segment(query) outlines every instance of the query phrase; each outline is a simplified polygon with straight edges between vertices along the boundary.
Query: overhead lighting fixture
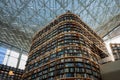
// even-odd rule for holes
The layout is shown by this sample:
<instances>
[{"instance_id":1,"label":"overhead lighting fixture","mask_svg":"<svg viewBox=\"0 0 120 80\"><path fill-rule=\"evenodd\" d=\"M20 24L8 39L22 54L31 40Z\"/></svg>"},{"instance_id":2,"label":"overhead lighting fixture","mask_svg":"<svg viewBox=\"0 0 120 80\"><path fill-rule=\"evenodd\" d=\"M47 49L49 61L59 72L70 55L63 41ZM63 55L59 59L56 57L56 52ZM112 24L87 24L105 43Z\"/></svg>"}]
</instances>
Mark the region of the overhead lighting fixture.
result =
<instances>
[{"instance_id":1,"label":"overhead lighting fixture","mask_svg":"<svg viewBox=\"0 0 120 80\"><path fill-rule=\"evenodd\" d=\"M13 71L10 70L9 73L10 76L14 75Z\"/></svg>"}]
</instances>

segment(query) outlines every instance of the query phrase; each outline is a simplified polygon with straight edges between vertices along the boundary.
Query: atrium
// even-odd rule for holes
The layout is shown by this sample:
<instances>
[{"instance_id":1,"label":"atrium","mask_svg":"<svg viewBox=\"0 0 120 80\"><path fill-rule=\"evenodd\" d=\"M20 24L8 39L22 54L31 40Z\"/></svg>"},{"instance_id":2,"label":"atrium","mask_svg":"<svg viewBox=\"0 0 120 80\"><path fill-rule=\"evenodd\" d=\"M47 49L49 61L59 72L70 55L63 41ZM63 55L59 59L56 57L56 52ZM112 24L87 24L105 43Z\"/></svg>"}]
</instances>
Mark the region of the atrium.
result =
<instances>
[{"instance_id":1,"label":"atrium","mask_svg":"<svg viewBox=\"0 0 120 80\"><path fill-rule=\"evenodd\" d=\"M26 65L27 65L29 59L29 55L31 51L31 46L33 45L34 37L38 32L42 30L48 25L56 19L61 15L64 14L69 11L73 14L77 15L80 19L82 21L89 27L102 39L105 44L108 56L105 57L99 60L101 72L102 80L113 80L112 76L116 80L120 79L120 77L116 74L120 74L120 70L119 66L120 62L120 0L0 0L0 72L4 72L0 74L0 79L7 80L2 77L7 77L5 76L9 75L7 79L8 80L21 80L21 78L26 69ZM19 77L20 78L15 77L16 73ZM41 79L35 79L38 80L43 80ZM100 80L98 79L92 79L95 80ZM88 80L92 80L90 79L85 79ZM52 80L56 80L58 79L54 79ZM58 80L63 80L61 79L60 79Z\"/></svg>"}]
</instances>

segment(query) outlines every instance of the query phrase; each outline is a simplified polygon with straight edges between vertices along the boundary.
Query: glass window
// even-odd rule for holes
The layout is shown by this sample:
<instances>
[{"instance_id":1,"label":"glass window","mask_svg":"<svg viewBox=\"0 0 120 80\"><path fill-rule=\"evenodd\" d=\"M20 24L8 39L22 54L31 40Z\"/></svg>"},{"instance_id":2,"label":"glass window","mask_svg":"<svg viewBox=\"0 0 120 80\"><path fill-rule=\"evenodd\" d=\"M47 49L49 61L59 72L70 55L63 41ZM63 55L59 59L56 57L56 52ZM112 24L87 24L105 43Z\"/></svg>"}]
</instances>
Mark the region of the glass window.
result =
<instances>
[{"instance_id":1,"label":"glass window","mask_svg":"<svg viewBox=\"0 0 120 80\"><path fill-rule=\"evenodd\" d=\"M27 55L23 54L22 53L21 59L26 61L28 57Z\"/></svg>"},{"instance_id":2,"label":"glass window","mask_svg":"<svg viewBox=\"0 0 120 80\"><path fill-rule=\"evenodd\" d=\"M10 56L8 62L8 64L7 65L12 67L16 67L18 60L18 59Z\"/></svg>"},{"instance_id":3,"label":"glass window","mask_svg":"<svg viewBox=\"0 0 120 80\"><path fill-rule=\"evenodd\" d=\"M19 68L21 69L25 69L25 67L26 61L22 60L20 60Z\"/></svg>"},{"instance_id":4,"label":"glass window","mask_svg":"<svg viewBox=\"0 0 120 80\"><path fill-rule=\"evenodd\" d=\"M5 55L1 54L0 55L0 64L2 64L4 59Z\"/></svg>"},{"instance_id":5,"label":"glass window","mask_svg":"<svg viewBox=\"0 0 120 80\"><path fill-rule=\"evenodd\" d=\"M18 63L18 58L20 57L20 53L19 53L21 50L17 48L15 48L6 44L0 43L0 64L2 64L7 65L12 67L16 67ZM20 60L20 66L18 67L20 68L25 66L27 58L27 57L28 56L23 54L21 57L21 59L19 59L23 61L21 62ZM25 51L23 52L27 54Z\"/></svg>"},{"instance_id":6,"label":"glass window","mask_svg":"<svg viewBox=\"0 0 120 80\"><path fill-rule=\"evenodd\" d=\"M19 57L19 53L15 51L12 51L11 49L10 56L18 58Z\"/></svg>"},{"instance_id":7,"label":"glass window","mask_svg":"<svg viewBox=\"0 0 120 80\"><path fill-rule=\"evenodd\" d=\"M7 64L8 56L9 55L5 55L5 57L3 63L5 66Z\"/></svg>"},{"instance_id":8,"label":"glass window","mask_svg":"<svg viewBox=\"0 0 120 80\"><path fill-rule=\"evenodd\" d=\"M2 47L0 47L0 64L2 64L4 60L6 53L7 49Z\"/></svg>"}]
</instances>

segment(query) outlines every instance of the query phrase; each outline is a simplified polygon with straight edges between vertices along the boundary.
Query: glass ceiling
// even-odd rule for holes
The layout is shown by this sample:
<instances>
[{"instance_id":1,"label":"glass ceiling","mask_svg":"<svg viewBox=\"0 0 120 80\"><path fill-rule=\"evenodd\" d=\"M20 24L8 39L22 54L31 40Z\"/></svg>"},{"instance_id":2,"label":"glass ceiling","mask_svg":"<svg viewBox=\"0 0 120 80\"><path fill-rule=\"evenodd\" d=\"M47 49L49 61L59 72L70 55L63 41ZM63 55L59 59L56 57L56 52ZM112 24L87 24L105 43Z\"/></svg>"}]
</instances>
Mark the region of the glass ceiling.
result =
<instances>
[{"instance_id":1,"label":"glass ceiling","mask_svg":"<svg viewBox=\"0 0 120 80\"><path fill-rule=\"evenodd\" d=\"M13 45L17 47L22 48L28 51L30 46L31 39L34 33L47 24L57 16L58 16L64 13L68 10L80 16L81 19L99 34L100 27L107 23L108 22L114 17L119 14L120 14L120 0L0 0L0 37L0 41ZM103 35L105 35L104 33Z\"/></svg>"}]
</instances>

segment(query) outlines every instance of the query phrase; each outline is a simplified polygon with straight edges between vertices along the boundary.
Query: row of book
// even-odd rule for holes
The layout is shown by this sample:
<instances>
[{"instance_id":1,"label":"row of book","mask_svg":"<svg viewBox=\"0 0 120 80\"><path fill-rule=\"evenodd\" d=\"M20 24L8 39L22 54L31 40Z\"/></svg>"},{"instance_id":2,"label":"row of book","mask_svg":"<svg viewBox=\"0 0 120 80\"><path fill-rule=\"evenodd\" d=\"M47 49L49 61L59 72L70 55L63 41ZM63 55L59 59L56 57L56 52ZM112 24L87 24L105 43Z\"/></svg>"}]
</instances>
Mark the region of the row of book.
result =
<instances>
[{"instance_id":1,"label":"row of book","mask_svg":"<svg viewBox=\"0 0 120 80\"><path fill-rule=\"evenodd\" d=\"M9 66L1 64L0 65L0 80L22 80L22 75L24 71L25 70L23 70Z\"/></svg>"}]
</instances>

